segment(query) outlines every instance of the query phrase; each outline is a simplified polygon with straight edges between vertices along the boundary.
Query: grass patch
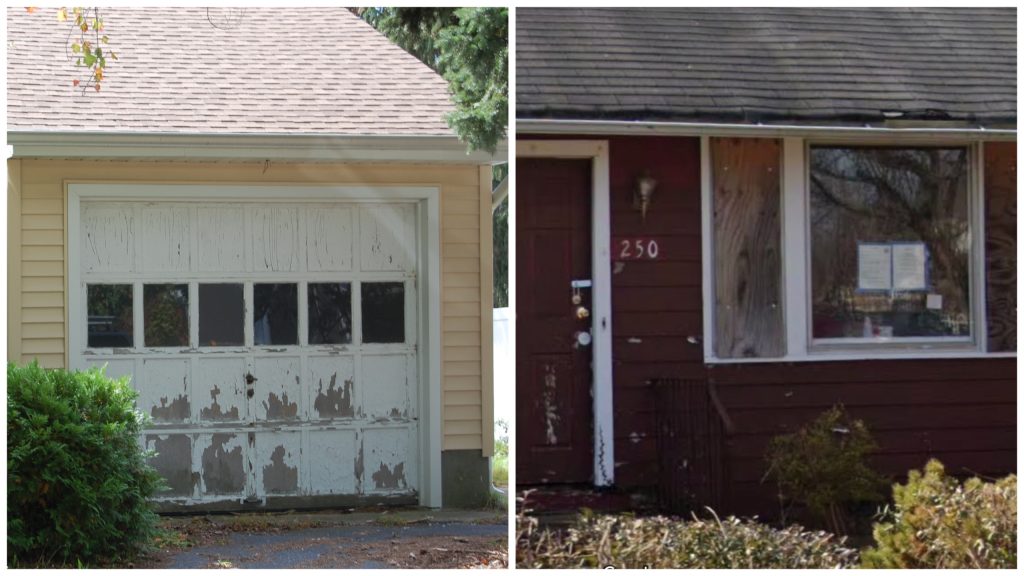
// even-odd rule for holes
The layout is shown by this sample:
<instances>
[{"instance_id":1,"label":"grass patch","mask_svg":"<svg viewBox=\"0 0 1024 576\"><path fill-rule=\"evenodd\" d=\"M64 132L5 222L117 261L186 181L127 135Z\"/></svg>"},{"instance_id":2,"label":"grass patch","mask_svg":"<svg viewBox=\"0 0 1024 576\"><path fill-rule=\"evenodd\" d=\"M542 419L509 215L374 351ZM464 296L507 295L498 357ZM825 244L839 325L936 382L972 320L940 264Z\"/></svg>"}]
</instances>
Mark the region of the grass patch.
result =
<instances>
[{"instance_id":1,"label":"grass patch","mask_svg":"<svg viewBox=\"0 0 1024 576\"><path fill-rule=\"evenodd\" d=\"M500 487L508 487L508 472L509 444L508 423L503 420L498 420L495 425L495 440L494 455L491 462L491 480L494 485Z\"/></svg>"}]
</instances>

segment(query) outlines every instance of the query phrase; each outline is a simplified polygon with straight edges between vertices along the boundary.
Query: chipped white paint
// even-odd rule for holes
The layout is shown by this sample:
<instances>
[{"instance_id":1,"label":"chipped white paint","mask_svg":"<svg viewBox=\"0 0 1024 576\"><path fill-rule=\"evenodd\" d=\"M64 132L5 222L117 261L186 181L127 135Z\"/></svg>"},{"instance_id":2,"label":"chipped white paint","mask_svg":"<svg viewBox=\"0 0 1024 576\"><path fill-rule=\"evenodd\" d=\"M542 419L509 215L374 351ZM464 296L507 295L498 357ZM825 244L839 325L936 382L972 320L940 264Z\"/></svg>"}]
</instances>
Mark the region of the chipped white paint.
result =
<instances>
[{"instance_id":1,"label":"chipped white paint","mask_svg":"<svg viewBox=\"0 0 1024 576\"><path fill-rule=\"evenodd\" d=\"M338 418L362 418L364 411L358 401L359 395L359 384L363 380L355 378L355 356L338 356L310 357L307 362L307 378L309 394L306 404L311 407L310 420L330 420Z\"/></svg>"},{"instance_id":2,"label":"chipped white paint","mask_svg":"<svg viewBox=\"0 0 1024 576\"><path fill-rule=\"evenodd\" d=\"M405 355L366 355L362 357L363 406L367 418L371 420L383 420L387 419L404 420L409 418L408 388L416 383L410 383Z\"/></svg>"},{"instance_id":3,"label":"chipped white paint","mask_svg":"<svg viewBox=\"0 0 1024 576\"><path fill-rule=\"evenodd\" d=\"M227 501L263 502L276 496L360 495L420 495L422 504L440 506L439 442L422 434L429 422L432 429L440 414L423 418L420 402L434 404L439 399L420 390L427 355L418 349L427 306L437 307L420 293L415 278L422 266L437 267L418 247L420 226L438 226L410 200L384 203L376 192L369 201L327 201L313 196L284 203L255 199L240 192L227 203L224 196L205 192L185 200L158 189L159 203L126 192L116 200L118 186L96 188L101 200L81 200L75 184L69 198L69 232L83 238L86 229L107 230L69 257L70 300L73 368L107 364L110 376L130 375L139 394L138 409L157 417L139 444L165 453L152 461L176 488L159 499L187 505ZM98 282L132 283L135 303L135 348L113 350L86 348L85 285ZM190 285L190 346L182 349L143 347L142 284L172 282ZM300 295L300 344L292 346L252 346L252 284L260 282L296 282ZM198 285L207 282L242 283L246 310L245 344L237 347L194 347L198 339ZM360 344L359 285L363 281L405 281L406 342L397 344ZM308 345L305 290L313 282L351 282L354 344ZM429 494L419 491L426 477ZM111 232L106 223L123 222ZM256 379L248 386L246 373Z\"/></svg>"},{"instance_id":4,"label":"chipped white paint","mask_svg":"<svg viewBox=\"0 0 1024 576\"><path fill-rule=\"evenodd\" d=\"M160 424L189 422L191 418L190 402L191 392L189 383L190 375L189 360L184 358L143 358L142 363L142 374L134 380L134 385L139 394L137 405L139 409L152 417L154 423Z\"/></svg>"},{"instance_id":5,"label":"chipped white paint","mask_svg":"<svg viewBox=\"0 0 1024 576\"><path fill-rule=\"evenodd\" d=\"M81 235L81 254L82 270L86 272L126 272L132 270L135 240L134 211L130 206L111 205L113 206L95 205L82 209Z\"/></svg>"},{"instance_id":6,"label":"chipped white paint","mask_svg":"<svg viewBox=\"0 0 1024 576\"><path fill-rule=\"evenodd\" d=\"M352 269L353 232L352 213L351 208L325 207L319 206L307 208L307 266L309 271L348 271Z\"/></svg>"},{"instance_id":7,"label":"chipped white paint","mask_svg":"<svg viewBox=\"0 0 1024 576\"><path fill-rule=\"evenodd\" d=\"M543 398L545 421L545 434L548 445L555 445L558 443L555 431L555 427L560 419L557 409L557 376L555 367L549 364L545 366Z\"/></svg>"},{"instance_id":8,"label":"chipped white paint","mask_svg":"<svg viewBox=\"0 0 1024 576\"><path fill-rule=\"evenodd\" d=\"M245 246L246 242L244 209L237 207L211 206L212 207L198 207L196 216L198 271L215 272L237 272L245 270Z\"/></svg>"},{"instance_id":9,"label":"chipped white paint","mask_svg":"<svg viewBox=\"0 0 1024 576\"><path fill-rule=\"evenodd\" d=\"M348 494L359 493L358 481L362 476L362 459L357 443L357 432L353 430L322 430L309 432L309 445L311 454L317 454L316 458L310 459L309 470L309 482L310 492L314 494ZM357 470L361 473L357 477Z\"/></svg>"},{"instance_id":10,"label":"chipped white paint","mask_svg":"<svg viewBox=\"0 0 1024 576\"><path fill-rule=\"evenodd\" d=\"M248 414L244 375L246 371L246 363L244 358L226 358L200 357L196 359L193 400L196 405L193 411L200 422L234 422L248 420Z\"/></svg>"},{"instance_id":11,"label":"chipped white paint","mask_svg":"<svg viewBox=\"0 0 1024 576\"><path fill-rule=\"evenodd\" d=\"M259 422L268 421L304 419L306 415L305 402L302 402L300 357L280 357L273 354L254 359L252 372L257 379L253 385L255 402L255 420Z\"/></svg>"},{"instance_id":12,"label":"chipped white paint","mask_svg":"<svg viewBox=\"0 0 1024 576\"><path fill-rule=\"evenodd\" d=\"M299 270L300 257L299 212L296 208L265 207L254 209L252 216L253 228L252 232L253 264L255 271L264 271L283 272Z\"/></svg>"},{"instance_id":13,"label":"chipped white paint","mask_svg":"<svg viewBox=\"0 0 1024 576\"><path fill-rule=\"evenodd\" d=\"M360 212L360 258L362 271L402 271L411 269L411 265L415 260L414 254L415 246L411 240L415 229L410 206L373 205L363 207Z\"/></svg>"},{"instance_id":14,"label":"chipped white paint","mask_svg":"<svg viewBox=\"0 0 1024 576\"><path fill-rule=\"evenodd\" d=\"M403 427L395 428L371 428L363 431L363 446L364 470L363 493L398 492L407 492L415 490L417 486L417 459L412 455L409 429Z\"/></svg>"},{"instance_id":15,"label":"chipped white paint","mask_svg":"<svg viewBox=\"0 0 1024 576\"><path fill-rule=\"evenodd\" d=\"M141 210L141 227L139 232L142 246L139 270L146 272L156 271L165 272L189 271L190 267L190 220L188 208L180 206L174 207L161 207L143 206Z\"/></svg>"}]
</instances>

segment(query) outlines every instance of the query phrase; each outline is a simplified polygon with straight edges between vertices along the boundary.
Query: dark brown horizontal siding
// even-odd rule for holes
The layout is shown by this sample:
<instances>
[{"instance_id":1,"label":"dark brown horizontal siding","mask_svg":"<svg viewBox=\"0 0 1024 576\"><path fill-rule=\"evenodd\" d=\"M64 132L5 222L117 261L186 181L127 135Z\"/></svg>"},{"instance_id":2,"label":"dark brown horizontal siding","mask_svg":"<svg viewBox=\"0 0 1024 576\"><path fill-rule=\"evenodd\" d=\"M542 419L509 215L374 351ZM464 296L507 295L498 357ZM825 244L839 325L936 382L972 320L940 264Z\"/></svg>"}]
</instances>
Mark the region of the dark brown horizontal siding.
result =
<instances>
[{"instance_id":1,"label":"dark brown horizontal siding","mask_svg":"<svg viewBox=\"0 0 1024 576\"><path fill-rule=\"evenodd\" d=\"M864 420L880 448L872 460L873 467L896 480L904 477L908 470L921 467L930 458L939 458L951 473L999 476L1016 471L1016 360L1012 358L984 358L976 359L894 360L837 362L716 365L708 369L708 378L715 386L735 429L727 445L730 485L727 493L731 512L770 515L778 508L774 487L762 482L766 468L764 454L771 437L798 429L834 404L843 404L852 416Z\"/></svg>"}]
</instances>

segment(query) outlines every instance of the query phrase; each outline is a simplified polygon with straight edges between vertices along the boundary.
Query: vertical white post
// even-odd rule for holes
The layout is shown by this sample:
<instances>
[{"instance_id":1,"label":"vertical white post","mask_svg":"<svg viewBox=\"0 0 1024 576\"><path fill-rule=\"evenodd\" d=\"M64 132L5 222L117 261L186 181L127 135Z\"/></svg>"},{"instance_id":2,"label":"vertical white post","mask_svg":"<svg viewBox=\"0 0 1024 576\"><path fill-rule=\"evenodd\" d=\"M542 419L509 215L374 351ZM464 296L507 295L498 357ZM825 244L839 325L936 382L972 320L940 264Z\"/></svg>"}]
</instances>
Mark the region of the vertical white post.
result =
<instances>
[{"instance_id":1,"label":"vertical white post","mask_svg":"<svg viewBox=\"0 0 1024 576\"><path fill-rule=\"evenodd\" d=\"M592 161L592 176L593 184L592 213L593 217L592 262L593 285L592 294L595 312L593 323L594 334L592 351L593 355L594 448L594 483L597 487L614 485L614 437L612 363L612 310L610 244L610 191L608 142L602 142Z\"/></svg>"},{"instance_id":2,"label":"vertical white post","mask_svg":"<svg viewBox=\"0 0 1024 576\"><path fill-rule=\"evenodd\" d=\"M713 218L713 190L710 142L710 136L700 136L700 164L701 210L702 286L703 300L703 352L705 360L713 359L714 355L714 332L715 310L714 283Z\"/></svg>"}]
</instances>

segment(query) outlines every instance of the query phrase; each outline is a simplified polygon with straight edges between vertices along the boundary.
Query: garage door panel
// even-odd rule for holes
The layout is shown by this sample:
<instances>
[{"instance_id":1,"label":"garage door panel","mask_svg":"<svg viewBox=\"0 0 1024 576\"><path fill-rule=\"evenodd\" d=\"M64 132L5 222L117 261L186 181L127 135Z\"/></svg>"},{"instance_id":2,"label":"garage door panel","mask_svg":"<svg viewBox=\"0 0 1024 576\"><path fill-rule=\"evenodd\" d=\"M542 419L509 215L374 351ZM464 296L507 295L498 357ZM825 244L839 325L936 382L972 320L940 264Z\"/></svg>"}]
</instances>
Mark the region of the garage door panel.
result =
<instances>
[{"instance_id":1,"label":"garage door panel","mask_svg":"<svg viewBox=\"0 0 1024 576\"><path fill-rule=\"evenodd\" d=\"M245 210L238 207L197 207L196 225L197 229L197 269L202 272L239 272L245 270Z\"/></svg>"},{"instance_id":2,"label":"garage door panel","mask_svg":"<svg viewBox=\"0 0 1024 576\"><path fill-rule=\"evenodd\" d=\"M363 430L364 486L364 493L382 493L405 492L415 490L416 480L416 463L415 454L410 450L411 446L408 428L372 428Z\"/></svg>"},{"instance_id":3,"label":"garage door panel","mask_svg":"<svg viewBox=\"0 0 1024 576\"><path fill-rule=\"evenodd\" d=\"M146 434L144 448L156 452L147 462L165 479L169 489L158 493L158 497L190 497L194 495L194 489L198 481L198 475L193 473L192 464L192 440L189 434Z\"/></svg>"},{"instance_id":4,"label":"garage door panel","mask_svg":"<svg viewBox=\"0 0 1024 576\"><path fill-rule=\"evenodd\" d=\"M133 270L135 225L134 218L134 209L129 205L96 205L83 208L81 216L81 243L82 271L87 273L126 272Z\"/></svg>"},{"instance_id":5,"label":"garage door panel","mask_svg":"<svg viewBox=\"0 0 1024 576\"><path fill-rule=\"evenodd\" d=\"M257 357L253 363L254 386L256 402L255 411L256 422L275 421L293 421L306 417L306 412L300 405L302 395L300 361L299 357Z\"/></svg>"},{"instance_id":6,"label":"garage door panel","mask_svg":"<svg viewBox=\"0 0 1024 576\"><path fill-rule=\"evenodd\" d=\"M141 249L140 270L149 272L180 271L189 271L191 250L190 241L190 218L189 209L181 206L171 207L150 207L142 207L141 214L142 225L140 229Z\"/></svg>"},{"instance_id":7,"label":"garage door panel","mask_svg":"<svg viewBox=\"0 0 1024 576\"><path fill-rule=\"evenodd\" d=\"M246 474L245 468L247 436L243 433L230 433L197 434L194 454L200 463L201 494L208 496L245 496Z\"/></svg>"},{"instance_id":8,"label":"garage door panel","mask_svg":"<svg viewBox=\"0 0 1024 576\"><path fill-rule=\"evenodd\" d=\"M351 208L314 207L307 209L306 222L307 236L306 240L307 260L307 270L314 272L342 272L351 270L353 257L353 217Z\"/></svg>"},{"instance_id":9,"label":"garage door panel","mask_svg":"<svg viewBox=\"0 0 1024 576\"><path fill-rule=\"evenodd\" d=\"M365 355L362 359L362 389L364 410L368 419L375 420L404 419L409 417L408 381L408 369L405 355Z\"/></svg>"},{"instance_id":10,"label":"garage door panel","mask_svg":"<svg viewBox=\"0 0 1024 576\"><path fill-rule=\"evenodd\" d=\"M362 416L363 411L357 400L358 396L355 383L355 364L353 356L331 356L327 357L309 357L308 362L308 382L311 392L311 419L327 420L340 419L351 419Z\"/></svg>"},{"instance_id":11,"label":"garage door panel","mask_svg":"<svg viewBox=\"0 0 1024 576\"><path fill-rule=\"evenodd\" d=\"M256 448L255 465L257 472L257 482L262 488L262 495L296 495L300 493L300 462L302 454L301 445L301 431L278 431L271 433L256 433Z\"/></svg>"},{"instance_id":12,"label":"garage door panel","mask_svg":"<svg viewBox=\"0 0 1024 576\"><path fill-rule=\"evenodd\" d=\"M313 495L345 494L354 494L359 492L363 463L357 450L357 434L355 430L329 430L313 430L309 432L309 454L307 458L310 480L310 488Z\"/></svg>"},{"instance_id":13,"label":"garage door panel","mask_svg":"<svg viewBox=\"0 0 1024 576\"><path fill-rule=\"evenodd\" d=\"M186 505L234 506L278 497L348 495L414 495L419 487L420 451L418 325L421 313L416 275L419 262L418 207L410 201L300 199L293 201L234 200L214 194L203 200L151 199L83 200L79 213L78 277L69 278L72 321L74 366L107 366L109 377L129 376L138 394L137 407L152 418L151 427L139 435L139 445L154 452L149 461L171 487L156 498ZM88 286L123 285L132 293L132 346L89 348ZM185 286L177 291L174 339L154 337L165 318L157 313L156 294L167 285Z\"/></svg>"},{"instance_id":14,"label":"garage door panel","mask_svg":"<svg viewBox=\"0 0 1024 576\"><path fill-rule=\"evenodd\" d=\"M247 362L245 358L209 358L199 357L196 362L194 396L193 402L198 406L198 419L202 422L232 422L245 421L248 417L245 376L247 372Z\"/></svg>"},{"instance_id":15,"label":"garage door panel","mask_svg":"<svg viewBox=\"0 0 1024 576\"><path fill-rule=\"evenodd\" d=\"M415 252L413 238L414 226L411 207L404 205L382 205L363 207L360 211L360 262L362 271L412 271L415 261Z\"/></svg>"},{"instance_id":16,"label":"garage door panel","mask_svg":"<svg viewBox=\"0 0 1024 576\"><path fill-rule=\"evenodd\" d=\"M147 358L142 360L142 373L135 386L139 393L137 404L139 409L151 416L154 424L182 423L191 421L190 392L190 361L186 359Z\"/></svg>"},{"instance_id":17,"label":"garage door panel","mask_svg":"<svg viewBox=\"0 0 1024 576\"><path fill-rule=\"evenodd\" d=\"M253 224L253 271L258 272L287 272L300 270L300 257L299 212L298 208L273 207L253 208L252 220Z\"/></svg>"}]
</instances>

